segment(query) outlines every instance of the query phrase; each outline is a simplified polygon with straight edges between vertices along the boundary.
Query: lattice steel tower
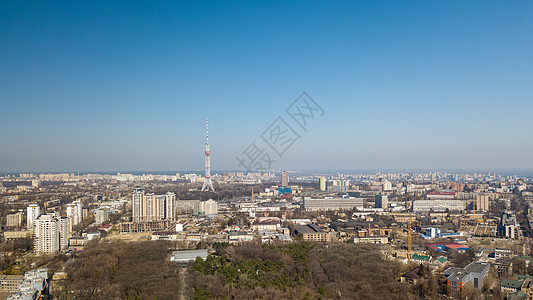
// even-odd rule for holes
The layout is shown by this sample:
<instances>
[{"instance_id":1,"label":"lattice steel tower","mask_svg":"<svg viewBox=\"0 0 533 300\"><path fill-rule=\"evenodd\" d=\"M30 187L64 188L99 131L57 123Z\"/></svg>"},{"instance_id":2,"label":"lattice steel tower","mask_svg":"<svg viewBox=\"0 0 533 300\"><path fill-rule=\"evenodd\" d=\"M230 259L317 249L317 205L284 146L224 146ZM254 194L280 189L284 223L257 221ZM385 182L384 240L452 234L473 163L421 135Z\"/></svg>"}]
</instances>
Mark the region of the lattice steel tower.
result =
<instances>
[{"instance_id":1,"label":"lattice steel tower","mask_svg":"<svg viewBox=\"0 0 533 300\"><path fill-rule=\"evenodd\" d=\"M208 190L210 189L213 192L215 192L212 181L211 177L210 156L209 142L208 135L208 118L206 118L206 140L205 161L205 180L202 187L201 191Z\"/></svg>"}]
</instances>

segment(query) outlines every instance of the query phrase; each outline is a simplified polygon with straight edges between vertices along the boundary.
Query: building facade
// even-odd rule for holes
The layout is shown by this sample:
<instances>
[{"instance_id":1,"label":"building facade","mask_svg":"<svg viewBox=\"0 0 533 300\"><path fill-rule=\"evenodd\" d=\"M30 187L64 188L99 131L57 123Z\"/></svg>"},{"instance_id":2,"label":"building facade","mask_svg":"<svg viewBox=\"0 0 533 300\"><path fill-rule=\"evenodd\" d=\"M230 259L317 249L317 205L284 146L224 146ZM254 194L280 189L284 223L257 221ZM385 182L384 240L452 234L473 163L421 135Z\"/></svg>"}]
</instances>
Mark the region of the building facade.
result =
<instances>
[{"instance_id":1,"label":"building facade","mask_svg":"<svg viewBox=\"0 0 533 300\"><path fill-rule=\"evenodd\" d=\"M384 195L375 195L375 208L380 208L387 209L388 207L388 196Z\"/></svg>"},{"instance_id":2,"label":"building facade","mask_svg":"<svg viewBox=\"0 0 533 300\"><path fill-rule=\"evenodd\" d=\"M306 197L303 201L303 209L308 211L325 210L351 209L355 208L362 209L364 205L364 198L321 198L315 199Z\"/></svg>"},{"instance_id":3,"label":"building facade","mask_svg":"<svg viewBox=\"0 0 533 300\"><path fill-rule=\"evenodd\" d=\"M414 200L412 206L413 208L413 212L426 212L438 210L439 211L449 210L450 211L461 211L465 209L465 201L461 200Z\"/></svg>"},{"instance_id":4,"label":"building facade","mask_svg":"<svg viewBox=\"0 0 533 300\"><path fill-rule=\"evenodd\" d=\"M27 208L27 229L33 229L34 225L34 222L40 214L40 207L36 204L30 204Z\"/></svg>"},{"instance_id":5,"label":"building facade","mask_svg":"<svg viewBox=\"0 0 533 300\"><path fill-rule=\"evenodd\" d=\"M56 252L67 249L68 245L68 231L69 233L68 224L68 218L63 218L56 214L43 214L34 221L35 225L34 238L34 249L37 254L55 253Z\"/></svg>"},{"instance_id":6,"label":"building facade","mask_svg":"<svg viewBox=\"0 0 533 300\"><path fill-rule=\"evenodd\" d=\"M175 220L175 206L176 198L174 193L168 192L163 195L156 195L152 193L146 194L144 189L136 188L132 194L132 221L135 222L151 221L166 220Z\"/></svg>"},{"instance_id":7,"label":"building facade","mask_svg":"<svg viewBox=\"0 0 533 300\"><path fill-rule=\"evenodd\" d=\"M9 227L18 227L22 226L23 213L22 212L18 212L16 213L7 215L6 220L6 226Z\"/></svg>"},{"instance_id":8,"label":"building facade","mask_svg":"<svg viewBox=\"0 0 533 300\"><path fill-rule=\"evenodd\" d=\"M283 173L282 171L281 178L281 185L282 187L286 187L289 186L289 179L288 175L286 171L284 171Z\"/></svg>"}]
</instances>

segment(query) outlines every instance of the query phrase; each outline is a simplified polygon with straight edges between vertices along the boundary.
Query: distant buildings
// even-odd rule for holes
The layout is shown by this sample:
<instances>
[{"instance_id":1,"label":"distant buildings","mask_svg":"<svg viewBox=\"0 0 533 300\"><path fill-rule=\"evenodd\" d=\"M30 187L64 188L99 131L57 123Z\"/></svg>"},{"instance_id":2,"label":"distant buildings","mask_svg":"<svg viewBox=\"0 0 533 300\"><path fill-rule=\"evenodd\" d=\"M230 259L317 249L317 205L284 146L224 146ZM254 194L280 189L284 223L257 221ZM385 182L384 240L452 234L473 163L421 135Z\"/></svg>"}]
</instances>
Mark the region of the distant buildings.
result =
<instances>
[{"instance_id":1,"label":"distant buildings","mask_svg":"<svg viewBox=\"0 0 533 300\"><path fill-rule=\"evenodd\" d=\"M286 187L289 186L289 179L288 175L286 171L284 171L283 173L282 171L281 178L281 185L282 187Z\"/></svg>"},{"instance_id":2,"label":"distant buildings","mask_svg":"<svg viewBox=\"0 0 533 300\"><path fill-rule=\"evenodd\" d=\"M40 214L40 207L36 204L30 204L27 208L27 229L33 229L34 222Z\"/></svg>"},{"instance_id":3,"label":"distant buildings","mask_svg":"<svg viewBox=\"0 0 533 300\"><path fill-rule=\"evenodd\" d=\"M218 207L217 202L211 199L204 201L199 201L194 203L194 214L198 216L213 216L217 215L218 211Z\"/></svg>"},{"instance_id":4,"label":"distant buildings","mask_svg":"<svg viewBox=\"0 0 533 300\"><path fill-rule=\"evenodd\" d=\"M326 191L326 178L325 176L321 176L320 178L319 176L319 189L322 191Z\"/></svg>"},{"instance_id":5,"label":"distant buildings","mask_svg":"<svg viewBox=\"0 0 533 300\"><path fill-rule=\"evenodd\" d=\"M415 200L412 205L413 209L413 212L420 212L439 211L443 211L447 210L452 211L461 211L465 209L465 202L462 200Z\"/></svg>"},{"instance_id":6,"label":"distant buildings","mask_svg":"<svg viewBox=\"0 0 533 300\"><path fill-rule=\"evenodd\" d=\"M375 208L380 208L387 209L388 207L388 196L384 195L375 195Z\"/></svg>"},{"instance_id":7,"label":"distant buildings","mask_svg":"<svg viewBox=\"0 0 533 300\"><path fill-rule=\"evenodd\" d=\"M102 207L95 210L95 223L99 225L104 224L109 218L109 208L105 207Z\"/></svg>"},{"instance_id":8,"label":"distant buildings","mask_svg":"<svg viewBox=\"0 0 533 300\"><path fill-rule=\"evenodd\" d=\"M490 209L489 204L489 195L483 194L478 194L480 195L476 195L476 210L483 211L487 211Z\"/></svg>"},{"instance_id":9,"label":"distant buildings","mask_svg":"<svg viewBox=\"0 0 533 300\"><path fill-rule=\"evenodd\" d=\"M456 192L432 192L427 194L427 198L430 199L455 199L455 198L457 194Z\"/></svg>"},{"instance_id":10,"label":"distant buildings","mask_svg":"<svg viewBox=\"0 0 533 300\"><path fill-rule=\"evenodd\" d=\"M73 227L77 225L82 221L83 209L81 201L77 200L72 203L67 204L66 211L66 213L68 220L69 233L73 231Z\"/></svg>"},{"instance_id":11,"label":"distant buildings","mask_svg":"<svg viewBox=\"0 0 533 300\"><path fill-rule=\"evenodd\" d=\"M146 194L144 189L138 188L132 192L132 222L153 221L164 220L166 219L171 220L175 220L175 204L176 198L174 193L170 192L163 195L156 195L152 193Z\"/></svg>"},{"instance_id":12,"label":"distant buildings","mask_svg":"<svg viewBox=\"0 0 533 300\"><path fill-rule=\"evenodd\" d=\"M34 221L35 225L34 238L34 249L37 254L55 253L68 247L68 218L63 218L56 214L43 214Z\"/></svg>"},{"instance_id":13,"label":"distant buildings","mask_svg":"<svg viewBox=\"0 0 533 300\"><path fill-rule=\"evenodd\" d=\"M18 212L16 213L7 215L6 219L6 226L9 227L18 227L22 226L23 213L22 212Z\"/></svg>"},{"instance_id":14,"label":"distant buildings","mask_svg":"<svg viewBox=\"0 0 533 300\"><path fill-rule=\"evenodd\" d=\"M321 198L315 199L306 197L303 201L303 209L308 211L325 210L353 209L354 208L362 209L364 205L364 198Z\"/></svg>"},{"instance_id":15,"label":"distant buildings","mask_svg":"<svg viewBox=\"0 0 533 300\"><path fill-rule=\"evenodd\" d=\"M349 190L350 184L350 180L331 180L327 182L327 189L336 192L345 192Z\"/></svg>"}]
</instances>

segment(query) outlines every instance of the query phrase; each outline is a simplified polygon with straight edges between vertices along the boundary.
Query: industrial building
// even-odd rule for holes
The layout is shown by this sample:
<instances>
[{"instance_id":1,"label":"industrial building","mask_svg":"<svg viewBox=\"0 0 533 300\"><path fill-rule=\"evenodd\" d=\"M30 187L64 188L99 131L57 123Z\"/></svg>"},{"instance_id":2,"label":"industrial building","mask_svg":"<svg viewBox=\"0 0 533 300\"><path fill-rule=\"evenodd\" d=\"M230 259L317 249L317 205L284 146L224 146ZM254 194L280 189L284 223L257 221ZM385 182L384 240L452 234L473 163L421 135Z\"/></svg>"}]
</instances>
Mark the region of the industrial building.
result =
<instances>
[{"instance_id":1,"label":"industrial building","mask_svg":"<svg viewBox=\"0 0 533 300\"><path fill-rule=\"evenodd\" d=\"M465 201L461 200L415 200L412 205L413 209L413 212L419 213L420 212L439 211L443 211L447 210L452 211L461 211L465 209Z\"/></svg>"},{"instance_id":2,"label":"industrial building","mask_svg":"<svg viewBox=\"0 0 533 300\"><path fill-rule=\"evenodd\" d=\"M364 205L364 198L333 198L329 197L323 198L319 198L315 199L306 197L303 201L303 209L308 211L325 210L331 210L348 209L350 210L354 208L362 209Z\"/></svg>"}]
</instances>

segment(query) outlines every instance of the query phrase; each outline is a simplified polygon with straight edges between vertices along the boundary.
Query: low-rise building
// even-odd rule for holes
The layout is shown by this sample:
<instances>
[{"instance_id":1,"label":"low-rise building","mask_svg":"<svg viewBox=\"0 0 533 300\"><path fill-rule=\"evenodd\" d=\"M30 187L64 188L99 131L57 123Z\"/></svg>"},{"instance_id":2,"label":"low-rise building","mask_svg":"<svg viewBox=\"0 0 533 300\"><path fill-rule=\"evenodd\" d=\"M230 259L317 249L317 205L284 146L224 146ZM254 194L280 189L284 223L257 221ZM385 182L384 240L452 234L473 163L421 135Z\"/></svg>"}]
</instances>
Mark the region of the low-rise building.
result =
<instances>
[{"instance_id":1,"label":"low-rise building","mask_svg":"<svg viewBox=\"0 0 533 300\"><path fill-rule=\"evenodd\" d=\"M475 288L481 289L483 287L484 279L487 277L490 270L490 263L472 262L464 268L459 268L453 267L448 269L444 272L447 277L447 283L453 295L460 296L466 283L472 282Z\"/></svg>"},{"instance_id":2,"label":"low-rise building","mask_svg":"<svg viewBox=\"0 0 533 300\"><path fill-rule=\"evenodd\" d=\"M304 225L295 225L295 232L297 235L301 235L304 241L323 242L330 242L331 240L331 235L328 233L324 232L321 228L314 224L308 224Z\"/></svg>"},{"instance_id":3,"label":"low-rise building","mask_svg":"<svg viewBox=\"0 0 533 300\"><path fill-rule=\"evenodd\" d=\"M22 275L0 275L0 293L15 293L18 289L20 283L22 283L24 276Z\"/></svg>"},{"instance_id":4,"label":"low-rise building","mask_svg":"<svg viewBox=\"0 0 533 300\"><path fill-rule=\"evenodd\" d=\"M182 263L193 262L195 261L197 257L199 257L205 261L207 258L208 254L206 249L201 249L203 250L187 250L173 251L171 256L170 259L171 262L175 262Z\"/></svg>"}]
</instances>

